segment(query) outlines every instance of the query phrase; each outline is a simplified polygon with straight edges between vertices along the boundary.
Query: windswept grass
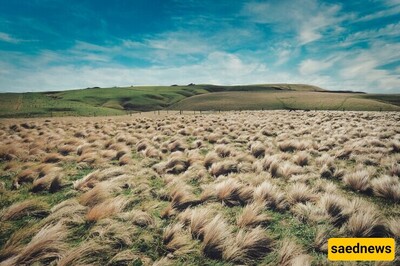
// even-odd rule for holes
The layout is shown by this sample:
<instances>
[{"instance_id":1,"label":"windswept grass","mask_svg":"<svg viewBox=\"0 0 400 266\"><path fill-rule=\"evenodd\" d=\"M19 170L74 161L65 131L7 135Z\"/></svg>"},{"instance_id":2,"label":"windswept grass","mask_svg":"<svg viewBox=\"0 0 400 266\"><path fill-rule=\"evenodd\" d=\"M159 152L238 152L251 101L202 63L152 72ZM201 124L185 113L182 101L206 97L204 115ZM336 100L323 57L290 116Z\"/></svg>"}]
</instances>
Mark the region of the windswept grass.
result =
<instances>
[{"instance_id":1,"label":"windswept grass","mask_svg":"<svg viewBox=\"0 0 400 266\"><path fill-rule=\"evenodd\" d=\"M392 237L399 241L399 131L397 127L400 114L393 112L369 112L317 111L301 112L273 111L179 114L171 111L167 114L140 114L121 117L26 119L2 120L0 124L0 265L256 265L327 265L327 240L332 237ZM295 105L294 99L284 98L282 103ZM98 104L104 97L86 100ZM116 106L118 102L107 102L106 106ZM153 98L158 102L167 99ZM280 92L288 96L292 92Z\"/></svg>"}]
</instances>

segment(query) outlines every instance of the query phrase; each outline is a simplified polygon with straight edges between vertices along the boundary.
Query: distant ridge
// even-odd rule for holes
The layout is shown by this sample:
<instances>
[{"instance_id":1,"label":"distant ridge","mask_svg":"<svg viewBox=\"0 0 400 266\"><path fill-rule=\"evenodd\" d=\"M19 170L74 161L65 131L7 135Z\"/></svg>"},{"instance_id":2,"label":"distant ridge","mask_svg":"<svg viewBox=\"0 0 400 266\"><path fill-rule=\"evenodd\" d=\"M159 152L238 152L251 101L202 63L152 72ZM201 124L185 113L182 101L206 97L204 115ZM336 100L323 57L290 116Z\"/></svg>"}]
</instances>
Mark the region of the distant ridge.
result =
<instances>
[{"instance_id":1,"label":"distant ridge","mask_svg":"<svg viewBox=\"0 0 400 266\"><path fill-rule=\"evenodd\" d=\"M88 116L121 115L133 112L164 110L273 110L279 109L296 110L351 110L394 111L400 110L400 95L378 95L347 91L330 91L316 86L304 84L276 84L228 85L196 84L191 83L186 85L156 86L137 86L102 88L98 87L61 91L14 93L0 93L0 117L37 117L60 116Z\"/></svg>"}]
</instances>

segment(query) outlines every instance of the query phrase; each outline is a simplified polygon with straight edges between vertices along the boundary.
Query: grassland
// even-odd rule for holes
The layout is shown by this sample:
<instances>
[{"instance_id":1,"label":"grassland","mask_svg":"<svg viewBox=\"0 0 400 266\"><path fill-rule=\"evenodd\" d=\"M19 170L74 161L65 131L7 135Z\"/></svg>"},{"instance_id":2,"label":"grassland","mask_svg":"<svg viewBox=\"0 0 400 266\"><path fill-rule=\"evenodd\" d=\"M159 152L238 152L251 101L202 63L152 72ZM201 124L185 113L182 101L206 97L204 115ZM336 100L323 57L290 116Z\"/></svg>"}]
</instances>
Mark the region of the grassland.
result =
<instances>
[{"instance_id":1,"label":"grassland","mask_svg":"<svg viewBox=\"0 0 400 266\"><path fill-rule=\"evenodd\" d=\"M187 98L177 103L170 106L169 109L182 110L274 110L279 109L322 110L356 110L360 111L364 110L379 111L398 111L400 108L395 101L396 97L383 97L379 96L380 101L375 100L374 96L367 97L361 94L347 93L333 93L321 92L299 91L284 91L278 92L274 91L262 92L238 92L221 92L199 95Z\"/></svg>"},{"instance_id":2,"label":"grassland","mask_svg":"<svg viewBox=\"0 0 400 266\"><path fill-rule=\"evenodd\" d=\"M398 243L400 239L400 133L398 125L400 112L360 112L324 111L302 112L274 111L244 111L191 115L156 115L143 113L129 116L78 118L70 117L15 119L0 119L0 265L249 265L331 265L327 258L327 239L331 237L394 237ZM383 265L396 265L400 263L400 249L397 244L396 260ZM355 263L351 265L376 265L369 262Z\"/></svg>"},{"instance_id":3,"label":"grassland","mask_svg":"<svg viewBox=\"0 0 400 266\"><path fill-rule=\"evenodd\" d=\"M0 93L0 117L40 117L63 116L89 116L122 115L130 112L160 110L235 110L286 109L335 110L399 110L400 95L370 95L346 93L329 93L322 89L314 86L298 84L263 84L259 85L224 86L206 85L134 87L116 88L93 88L56 92L20 93Z\"/></svg>"}]
</instances>

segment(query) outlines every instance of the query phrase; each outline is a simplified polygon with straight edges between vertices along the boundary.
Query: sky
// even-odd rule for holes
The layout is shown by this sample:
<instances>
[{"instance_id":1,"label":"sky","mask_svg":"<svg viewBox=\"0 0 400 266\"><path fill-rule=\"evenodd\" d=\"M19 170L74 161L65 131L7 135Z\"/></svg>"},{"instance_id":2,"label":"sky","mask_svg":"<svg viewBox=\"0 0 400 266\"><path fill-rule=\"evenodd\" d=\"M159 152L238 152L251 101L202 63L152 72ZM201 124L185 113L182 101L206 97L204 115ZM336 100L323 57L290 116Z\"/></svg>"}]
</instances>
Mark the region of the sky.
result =
<instances>
[{"instance_id":1,"label":"sky","mask_svg":"<svg viewBox=\"0 0 400 266\"><path fill-rule=\"evenodd\" d=\"M351 90L375 93L400 93L400 0L362 0L340 1L302 0L242 1L234 0L80 0L0 0L0 92L50 91L91 87L135 86L139 85L210 84L230 85L238 84L293 83L311 84L330 90Z\"/></svg>"}]
</instances>

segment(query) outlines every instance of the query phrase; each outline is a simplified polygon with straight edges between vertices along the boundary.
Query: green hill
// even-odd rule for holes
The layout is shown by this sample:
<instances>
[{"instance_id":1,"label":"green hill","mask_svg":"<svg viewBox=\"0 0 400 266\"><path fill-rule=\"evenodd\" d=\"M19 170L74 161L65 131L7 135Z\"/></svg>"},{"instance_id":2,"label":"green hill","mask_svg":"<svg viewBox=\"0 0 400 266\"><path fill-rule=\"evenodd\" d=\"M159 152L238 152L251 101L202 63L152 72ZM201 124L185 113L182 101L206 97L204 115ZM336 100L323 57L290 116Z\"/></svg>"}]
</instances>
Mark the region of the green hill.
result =
<instances>
[{"instance_id":1,"label":"green hill","mask_svg":"<svg viewBox=\"0 0 400 266\"><path fill-rule=\"evenodd\" d=\"M51 92L7 93L0 93L0 117L31 117L54 116L84 116L119 115L134 111L148 111L165 109L176 110L228 110L251 109L306 109L353 110L400 110L400 95L381 95L346 93L331 93L318 87L304 84L270 84L221 86L205 84L198 85L190 84L185 86L142 86L132 87L96 88Z\"/></svg>"}]
</instances>

